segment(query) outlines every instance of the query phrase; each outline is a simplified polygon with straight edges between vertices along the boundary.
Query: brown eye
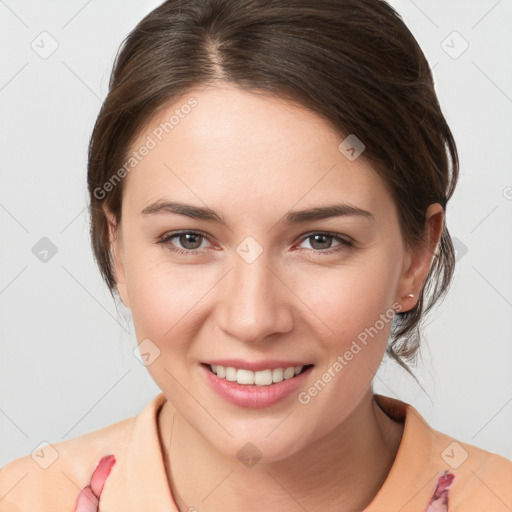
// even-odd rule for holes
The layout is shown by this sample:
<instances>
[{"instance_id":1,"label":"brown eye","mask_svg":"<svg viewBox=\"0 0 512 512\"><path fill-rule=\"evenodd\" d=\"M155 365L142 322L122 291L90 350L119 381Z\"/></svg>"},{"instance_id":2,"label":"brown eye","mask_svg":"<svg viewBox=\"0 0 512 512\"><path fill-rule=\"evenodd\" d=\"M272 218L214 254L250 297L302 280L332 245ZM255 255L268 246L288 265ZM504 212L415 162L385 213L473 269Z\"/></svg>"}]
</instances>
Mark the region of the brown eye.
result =
<instances>
[{"instance_id":1,"label":"brown eye","mask_svg":"<svg viewBox=\"0 0 512 512\"><path fill-rule=\"evenodd\" d=\"M315 249L329 249L331 244L333 240L333 237L328 235L321 234L317 234L310 237L308 238L313 241L311 242L310 242L312 247Z\"/></svg>"},{"instance_id":2,"label":"brown eye","mask_svg":"<svg viewBox=\"0 0 512 512\"><path fill-rule=\"evenodd\" d=\"M201 246L201 242L204 237L195 233L186 233L177 235L176 236L184 249L191 250L197 249ZM199 244L197 243L199 239Z\"/></svg>"},{"instance_id":3,"label":"brown eye","mask_svg":"<svg viewBox=\"0 0 512 512\"><path fill-rule=\"evenodd\" d=\"M166 246L170 250L182 254L193 255L202 253L205 247L201 247L201 243L206 240L206 236L195 232L176 232L172 233L169 233L165 235L158 240L158 243Z\"/></svg>"},{"instance_id":4,"label":"brown eye","mask_svg":"<svg viewBox=\"0 0 512 512\"><path fill-rule=\"evenodd\" d=\"M335 252L344 250L353 246L353 242L334 233L312 233L307 235L306 235L301 243L308 241L312 249L308 252L319 254L329 254ZM332 245L333 241L338 242L334 246Z\"/></svg>"}]
</instances>

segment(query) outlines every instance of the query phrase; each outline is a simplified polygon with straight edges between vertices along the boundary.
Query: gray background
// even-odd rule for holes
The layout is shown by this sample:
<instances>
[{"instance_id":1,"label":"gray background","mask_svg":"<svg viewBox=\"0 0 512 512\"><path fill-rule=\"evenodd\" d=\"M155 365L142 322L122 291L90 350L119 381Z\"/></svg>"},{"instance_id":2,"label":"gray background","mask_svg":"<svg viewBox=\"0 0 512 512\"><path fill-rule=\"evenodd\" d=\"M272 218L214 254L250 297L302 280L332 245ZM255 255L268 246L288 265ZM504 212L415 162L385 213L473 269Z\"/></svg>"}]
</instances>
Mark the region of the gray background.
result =
<instances>
[{"instance_id":1,"label":"gray background","mask_svg":"<svg viewBox=\"0 0 512 512\"><path fill-rule=\"evenodd\" d=\"M44 441L54 443L89 432L138 413L159 390L133 352L136 342L127 310L113 302L93 261L88 235L86 180L86 150L90 133L106 91L113 58L124 36L160 1L82 0L64 1L0 0L0 115L2 121L0 191L0 466L14 458L30 453ZM420 43L432 66L440 102L456 139L462 160L459 187L448 209L448 223L458 250L458 261L454 284L444 303L430 317L426 331L427 339L416 372L426 393L396 365L385 360L375 380L374 391L412 403L433 427L460 440L512 458L512 280L511 276L512 230L512 67L509 56L512 45L512 1L391 0Z\"/></svg>"}]
</instances>

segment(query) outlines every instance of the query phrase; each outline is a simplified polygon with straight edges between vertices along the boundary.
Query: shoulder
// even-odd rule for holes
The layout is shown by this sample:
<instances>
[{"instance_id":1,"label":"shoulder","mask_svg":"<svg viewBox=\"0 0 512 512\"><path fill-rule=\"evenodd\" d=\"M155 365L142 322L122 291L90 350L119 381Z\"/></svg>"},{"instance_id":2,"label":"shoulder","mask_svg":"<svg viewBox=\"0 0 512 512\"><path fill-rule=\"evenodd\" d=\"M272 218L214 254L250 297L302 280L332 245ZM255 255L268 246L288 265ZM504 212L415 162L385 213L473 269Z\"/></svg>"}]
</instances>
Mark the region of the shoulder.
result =
<instances>
[{"instance_id":1,"label":"shoulder","mask_svg":"<svg viewBox=\"0 0 512 512\"><path fill-rule=\"evenodd\" d=\"M443 482L448 492L450 512L486 512L490 510L494 512L507 511L512 510L512 462L504 457L436 430L429 426L431 443L428 461L425 467L429 469L429 474L433 474L432 470L436 471L437 485L443 488ZM448 474L450 485L446 484Z\"/></svg>"},{"instance_id":2,"label":"shoulder","mask_svg":"<svg viewBox=\"0 0 512 512\"><path fill-rule=\"evenodd\" d=\"M0 512L32 511L41 512L60 510L73 510L79 491L90 483L91 475L101 458L112 453L122 455L130 439L136 417L132 417L78 437L53 444L48 444L30 454L11 461L0 470Z\"/></svg>"},{"instance_id":3,"label":"shoulder","mask_svg":"<svg viewBox=\"0 0 512 512\"><path fill-rule=\"evenodd\" d=\"M446 464L446 468L455 476L450 497L450 511L459 512L492 510L498 512L502 510L507 511L512 510L512 461L502 456L442 434L437 444L438 450L442 448L441 457Z\"/></svg>"},{"instance_id":4,"label":"shoulder","mask_svg":"<svg viewBox=\"0 0 512 512\"><path fill-rule=\"evenodd\" d=\"M398 451L387 480L368 512L374 512L381 509L390 509L397 503L401 503L403 512L415 511L419 509L430 512L436 510L447 510L444 500L448 500L450 512L503 512L512 510L512 462L504 457L453 437L432 427L413 406L399 400L381 395L376 395L377 402L390 418L404 423L404 430Z\"/></svg>"}]
</instances>

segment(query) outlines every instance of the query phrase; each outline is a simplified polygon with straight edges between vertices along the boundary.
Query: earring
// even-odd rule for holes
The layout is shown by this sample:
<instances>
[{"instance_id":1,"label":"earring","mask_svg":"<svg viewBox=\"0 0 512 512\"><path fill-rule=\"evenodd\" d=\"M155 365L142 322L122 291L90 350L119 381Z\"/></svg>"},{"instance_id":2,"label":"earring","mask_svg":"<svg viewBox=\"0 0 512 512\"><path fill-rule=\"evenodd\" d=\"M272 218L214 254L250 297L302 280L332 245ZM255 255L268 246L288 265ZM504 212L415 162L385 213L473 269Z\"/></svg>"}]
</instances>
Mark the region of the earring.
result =
<instances>
[{"instance_id":1,"label":"earring","mask_svg":"<svg viewBox=\"0 0 512 512\"><path fill-rule=\"evenodd\" d=\"M408 298L412 298L414 297L414 293L410 293L405 296Z\"/></svg>"}]
</instances>

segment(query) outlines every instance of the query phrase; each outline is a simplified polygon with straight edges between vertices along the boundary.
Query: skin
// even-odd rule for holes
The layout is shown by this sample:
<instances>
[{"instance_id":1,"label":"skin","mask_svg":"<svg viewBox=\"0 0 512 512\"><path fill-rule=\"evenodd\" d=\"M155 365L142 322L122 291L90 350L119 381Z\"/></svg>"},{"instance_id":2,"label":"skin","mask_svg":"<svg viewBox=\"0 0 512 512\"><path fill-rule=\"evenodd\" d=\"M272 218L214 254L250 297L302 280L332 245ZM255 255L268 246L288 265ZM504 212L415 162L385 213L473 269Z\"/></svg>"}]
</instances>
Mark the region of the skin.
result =
<instances>
[{"instance_id":1,"label":"skin","mask_svg":"<svg viewBox=\"0 0 512 512\"><path fill-rule=\"evenodd\" d=\"M147 368L167 399L159 414L158 423L170 487L180 510L215 511L263 510L354 511L367 507L387 477L401 440L403 425L389 418L373 401L372 380L383 358L391 325L390 321L306 406L297 401L297 392L271 407L250 410L227 402L208 386L198 365L206 359L233 357L251 361L297 358L315 365L302 390L307 390L351 344L364 329L371 326L398 301L404 311L413 308L441 234L444 212L438 203L427 208L424 243L408 248L401 234L396 207L382 180L362 156L351 162L337 149L341 139L319 115L275 97L251 94L224 83L188 92L156 115L132 146L139 149L153 129L193 96L199 104L125 177L121 223L117 225L108 211L118 291L124 304L131 309L138 343L149 337L161 353ZM373 218L353 215L288 225L279 222L288 212L335 203L346 203L371 212ZM175 214L140 215L143 209L160 199L210 207L225 216L225 225ZM253 263L247 263L235 250L250 235L264 251ZM250 440L263 456L253 467L245 467L236 454ZM180 230L200 231L205 237L188 240L178 236L163 244L156 243L163 235ZM354 242L350 248L333 238L315 240L310 233L333 232ZM170 251L170 247L192 250L187 256Z\"/></svg>"}]
</instances>

